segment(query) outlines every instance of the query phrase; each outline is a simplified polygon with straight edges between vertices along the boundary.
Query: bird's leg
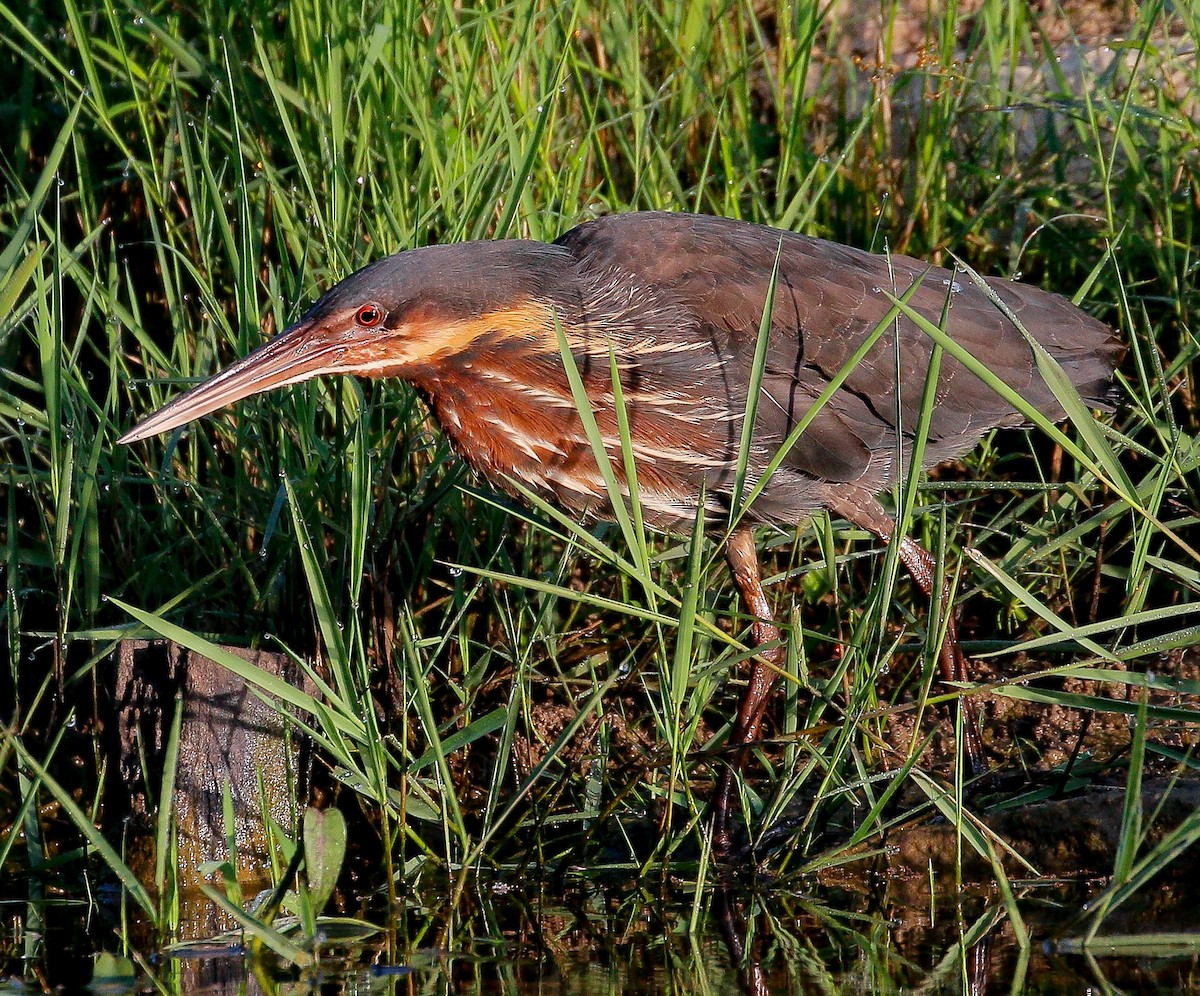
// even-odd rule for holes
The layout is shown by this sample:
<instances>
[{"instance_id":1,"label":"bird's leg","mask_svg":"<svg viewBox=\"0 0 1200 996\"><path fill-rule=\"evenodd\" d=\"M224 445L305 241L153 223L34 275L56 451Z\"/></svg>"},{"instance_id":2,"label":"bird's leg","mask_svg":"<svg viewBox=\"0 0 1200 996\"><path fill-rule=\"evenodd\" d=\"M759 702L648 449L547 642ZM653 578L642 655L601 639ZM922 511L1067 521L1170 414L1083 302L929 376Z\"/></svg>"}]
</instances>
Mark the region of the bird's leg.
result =
<instances>
[{"instance_id":1,"label":"bird's leg","mask_svg":"<svg viewBox=\"0 0 1200 996\"><path fill-rule=\"evenodd\" d=\"M937 564L933 556L914 540L907 536L901 538L898 552L909 573L931 602L938 597L945 628L945 637L939 649L939 662L944 681L952 683L969 681L969 662L960 644L951 601L951 580L944 576L941 593L934 594ZM874 497L865 498L857 492L852 498L831 503L831 508L840 515L871 532L886 544L890 542L895 530L895 523ZM959 699L963 714L963 745L972 774L979 776L989 771L979 731L978 719L974 703L968 696Z\"/></svg>"},{"instance_id":2,"label":"bird's leg","mask_svg":"<svg viewBox=\"0 0 1200 996\"><path fill-rule=\"evenodd\" d=\"M752 641L755 648L763 648L753 660L749 684L741 703L729 743L736 750L728 766L723 771L715 798L714 849L718 855L728 854L731 845L730 813L737 773L745 767L749 757L749 744L757 738L763 721L770 691L776 680L784 656L779 633L763 588L753 533L749 527L740 527L730 535L726 552L732 575L747 608L754 618L752 626Z\"/></svg>"},{"instance_id":3,"label":"bird's leg","mask_svg":"<svg viewBox=\"0 0 1200 996\"><path fill-rule=\"evenodd\" d=\"M939 651L939 661L944 680L951 683L969 681L969 664L959 640L951 599L951 582L944 575L942 590L940 594L942 615L945 621L945 636ZM936 564L932 555L910 537L903 537L900 542L899 554L910 574L932 602L934 598L933 586L936 575ZM963 745L972 775L979 776L989 771L980 736L978 718L973 700L969 696L959 699L963 714Z\"/></svg>"}]
</instances>

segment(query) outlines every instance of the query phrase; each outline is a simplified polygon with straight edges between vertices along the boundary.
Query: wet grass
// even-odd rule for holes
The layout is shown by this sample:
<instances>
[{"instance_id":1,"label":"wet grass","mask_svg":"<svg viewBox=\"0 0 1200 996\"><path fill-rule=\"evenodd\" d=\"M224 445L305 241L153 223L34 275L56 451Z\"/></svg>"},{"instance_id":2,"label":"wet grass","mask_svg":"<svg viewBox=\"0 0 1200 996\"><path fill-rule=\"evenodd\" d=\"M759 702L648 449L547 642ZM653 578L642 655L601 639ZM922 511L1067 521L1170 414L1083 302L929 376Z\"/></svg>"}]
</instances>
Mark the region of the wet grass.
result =
<instances>
[{"instance_id":1,"label":"wet grass","mask_svg":"<svg viewBox=\"0 0 1200 996\"><path fill-rule=\"evenodd\" d=\"M987 826L990 797L966 794L944 716L960 694L987 696L1004 769L1041 772L1033 790L1114 781L1127 786L1120 843L1073 937L1102 938L1109 914L1167 874L1198 832L1195 814L1162 830L1139 789L1146 773L1194 778L1197 600L1195 322L1198 29L1187 10L1146 5L1111 38L1084 41L1082 64L1060 17L997 1L922 22L919 60L895 38L915 28L898 12L882 24L883 63L842 53L859 33L841 9L521 4L470 10L457 5L207 4L183 8L67 3L0 5L1 120L10 139L0 158L0 489L6 658L0 769L0 897L40 902L46 888L85 897L96 876L121 882L120 908L168 929L171 903L140 888L100 822L122 806L100 728L110 714L116 642L153 633L206 654L291 706L317 747L319 790L352 818L357 889L430 905L469 894L474 875L553 876L578 866L648 884L677 875L701 898L712 881L706 808L746 666L748 629L717 548L701 538L647 535L635 513L615 526L586 529L551 507L499 498L462 470L419 400L403 385L337 379L247 401L230 413L127 449L113 443L135 420L292 321L321 290L373 258L414 245L487 237L548 238L603 212L664 208L718 213L1030 280L1074 297L1128 338L1117 412L1097 424L1066 395L1069 424L989 437L963 463L896 488L902 527L940 555L986 686L951 690L937 682L924 599L865 536L828 517L761 536L772 598L788 638L788 682L772 708L773 734L740 787L744 817L772 882L793 886L886 850L893 829L940 813L990 868L1011 935L1027 950L1022 893ZM304 662L320 695L280 685L218 645L284 647ZM1044 714L1072 718L1069 731L1037 728ZM171 793L162 782L158 827L169 827ZM687 930L699 930L709 907L698 897ZM158 881L171 877L160 828Z\"/></svg>"}]
</instances>

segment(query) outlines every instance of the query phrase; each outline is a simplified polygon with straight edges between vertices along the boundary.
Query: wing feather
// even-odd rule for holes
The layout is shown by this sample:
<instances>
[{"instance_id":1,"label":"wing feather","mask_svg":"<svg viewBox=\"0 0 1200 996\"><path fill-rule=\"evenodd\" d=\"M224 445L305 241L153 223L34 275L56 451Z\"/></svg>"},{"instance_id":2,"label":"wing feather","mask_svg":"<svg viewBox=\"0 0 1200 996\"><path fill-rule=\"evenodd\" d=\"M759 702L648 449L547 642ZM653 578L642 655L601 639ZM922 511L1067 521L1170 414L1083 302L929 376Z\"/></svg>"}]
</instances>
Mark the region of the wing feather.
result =
<instances>
[{"instance_id":1,"label":"wing feather","mask_svg":"<svg viewBox=\"0 0 1200 996\"><path fill-rule=\"evenodd\" d=\"M705 353L684 349L645 356L647 378L664 382L690 377L698 401L742 409L767 292L778 259L778 276L755 439L769 451L782 440L885 317L891 306L886 291L899 297L918 284L909 301L913 309L936 324L948 304L947 333L1040 410L1055 419L1064 414L1038 372L1029 345L1007 316L966 276L907 257L877 255L822 240L715 217L662 213L613 216L584 224L557 241L576 257L578 271L610 286L625 282L636 287L642 324L654 325L654 311L664 316L662 328L642 330L704 346ZM914 323L902 318L887 329L808 428L786 463L798 478L818 483L856 483L877 491L889 482L898 439L909 440L917 422L933 343ZM1061 297L1024 285L989 277L988 284L1032 334L1055 357L1089 404L1106 408L1112 370L1122 349L1114 332ZM1021 424L1019 413L951 356L943 356L926 455L927 467L963 454L991 428ZM738 433L725 433L725 449Z\"/></svg>"}]
</instances>

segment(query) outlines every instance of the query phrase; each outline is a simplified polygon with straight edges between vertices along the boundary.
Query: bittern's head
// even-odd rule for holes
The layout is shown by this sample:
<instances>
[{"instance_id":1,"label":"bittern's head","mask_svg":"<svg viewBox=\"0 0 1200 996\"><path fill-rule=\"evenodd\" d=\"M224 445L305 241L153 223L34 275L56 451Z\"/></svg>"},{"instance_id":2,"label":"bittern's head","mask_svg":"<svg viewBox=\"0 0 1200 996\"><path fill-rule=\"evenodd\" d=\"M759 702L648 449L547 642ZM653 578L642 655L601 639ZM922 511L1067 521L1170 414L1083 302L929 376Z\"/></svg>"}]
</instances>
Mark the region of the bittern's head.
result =
<instances>
[{"instance_id":1,"label":"bittern's head","mask_svg":"<svg viewBox=\"0 0 1200 996\"><path fill-rule=\"evenodd\" d=\"M324 374L340 373L376 377L411 375L443 356L468 350L475 339L492 332L527 334L553 327L555 309L570 302L575 272L570 255L558 247L538 242L501 240L414 249L377 261L349 276L321 297L298 322L242 359L164 406L118 440L127 444L172 429L249 396Z\"/></svg>"}]
</instances>

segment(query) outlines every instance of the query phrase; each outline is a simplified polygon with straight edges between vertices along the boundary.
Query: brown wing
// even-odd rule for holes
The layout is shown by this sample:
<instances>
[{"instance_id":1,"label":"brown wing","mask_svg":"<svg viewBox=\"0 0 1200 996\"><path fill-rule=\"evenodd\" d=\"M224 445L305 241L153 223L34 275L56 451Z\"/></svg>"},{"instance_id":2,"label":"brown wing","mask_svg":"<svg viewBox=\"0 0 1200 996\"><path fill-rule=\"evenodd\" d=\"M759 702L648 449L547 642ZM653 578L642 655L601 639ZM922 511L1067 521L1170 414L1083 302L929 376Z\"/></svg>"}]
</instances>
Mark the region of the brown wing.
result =
<instances>
[{"instance_id":1,"label":"brown wing","mask_svg":"<svg viewBox=\"0 0 1200 996\"><path fill-rule=\"evenodd\" d=\"M778 252L778 277L766 371L755 432L764 445L780 441L886 314L891 304L884 291L899 295L921 280L909 304L936 325L949 298L948 333L1040 410L1057 419L1063 412L1036 370L1029 345L1005 315L967 277L905 257L876 255L825 241L722 218L664 213L613 216L582 225L558 240L578 258L581 270L612 282L614 273L628 274L665 308L686 313L694 324L688 336L708 336L726 368L721 386L727 404L742 405L766 295ZM901 318L895 331L887 330L808 429L787 464L796 474L823 482L855 482L876 491L889 482L898 428L906 440L916 425L932 344L913 323ZM993 278L987 282L1034 336L1054 355L1088 403L1103 407L1120 347L1113 332L1063 299L1035 288ZM1018 413L957 361L943 357L925 462L928 467L966 452L991 428L1022 424Z\"/></svg>"}]
</instances>

